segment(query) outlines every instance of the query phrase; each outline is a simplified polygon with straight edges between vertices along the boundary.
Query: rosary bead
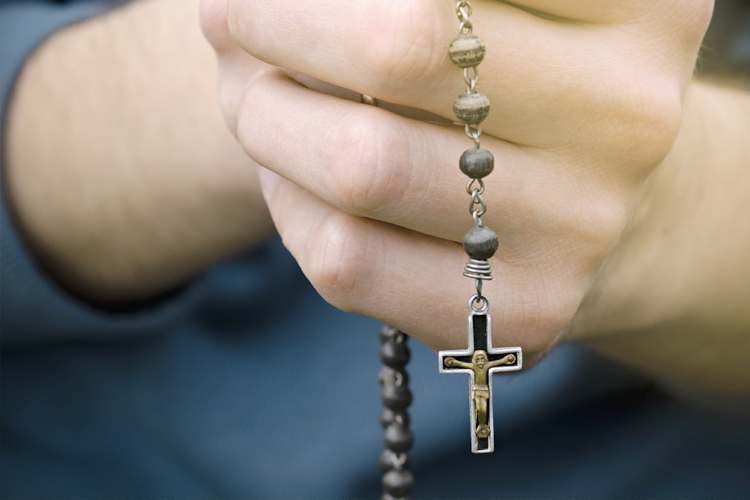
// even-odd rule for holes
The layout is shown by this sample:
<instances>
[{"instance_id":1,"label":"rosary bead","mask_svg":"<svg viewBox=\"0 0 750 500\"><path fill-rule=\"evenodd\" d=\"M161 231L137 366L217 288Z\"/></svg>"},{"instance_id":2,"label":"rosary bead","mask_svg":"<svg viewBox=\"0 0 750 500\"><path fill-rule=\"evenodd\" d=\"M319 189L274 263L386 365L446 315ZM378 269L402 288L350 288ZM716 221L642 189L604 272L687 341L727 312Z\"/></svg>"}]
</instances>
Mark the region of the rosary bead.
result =
<instances>
[{"instance_id":1,"label":"rosary bead","mask_svg":"<svg viewBox=\"0 0 750 500\"><path fill-rule=\"evenodd\" d=\"M410 465L409 459L407 455L403 453L404 462L400 464L400 467L397 467L397 465L399 458L396 453L390 450L384 449L379 458L379 464L382 470L386 471L399 468L404 469L408 469Z\"/></svg>"},{"instance_id":2,"label":"rosary bead","mask_svg":"<svg viewBox=\"0 0 750 500\"><path fill-rule=\"evenodd\" d=\"M412 402L412 394L407 386L385 385L381 392L381 400L386 407L394 411L401 411L406 409Z\"/></svg>"},{"instance_id":3,"label":"rosary bead","mask_svg":"<svg viewBox=\"0 0 750 500\"><path fill-rule=\"evenodd\" d=\"M387 427L384 433L384 442L386 447L398 453L402 453L407 451L412 447L414 438L410 430L404 426L395 423Z\"/></svg>"},{"instance_id":4,"label":"rosary bead","mask_svg":"<svg viewBox=\"0 0 750 500\"><path fill-rule=\"evenodd\" d=\"M396 414L400 415L404 426L408 426L410 421L410 417L406 411L396 412L388 408L384 408L380 415L380 422L383 428L386 428L393 423L396 422Z\"/></svg>"},{"instance_id":5,"label":"rosary bead","mask_svg":"<svg viewBox=\"0 0 750 500\"><path fill-rule=\"evenodd\" d=\"M455 100L453 106L453 110L458 120L465 124L478 124L485 120L489 113L490 109L490 102L486 95L478 92L472 93L461 93Z\"/></svg>"},{"instance_id":6,"label":"rosary bead","mask_svg":"<svg viewBox=\"0 0 750 500\"><path fill-rule=\"evenodd\" d=\"M384 343L391 340L395 339L399 332L397 329L386 324L384 324L381 328L379 332L379 339L381 343Z\"/></svg>"},{"instance_id":7,"label":"rosary bead","mask_svg":"<svg viewBox=\"0 0 750 500\"><path fill-rule=\"evenodd\" d=\"M474 227L469 230L463 238L463 247L465 251L471 259L482 260L486 260L493 256L498 248L499 244L497 234L489 228L483 226L479 227Z\"/></svg>"},{"instance_id":8,"label":"rosary bead","mask_svg":"<svg viewBox=\"0 0 750 500\"><path fill-rule=\"evenodd\" d=\"M395 370L389 367L383 366L380 371L378 377L381 386L392 385L396 384L399 385L407 385L409 380L408 373L404 370Z\"/></svg>"},{"instance_id":9,"label":"rosary bead","mask_svg":"<svg viewBox=\"0 0 750 500\"><path fill-rule=\"evenodd\" d=\"M448 50L450 58L455 65L461 68L467 68L474 67L480 64L484 57L486 52L485 44L480 38L472 34L461 34L451 42Z\"/></svg>"},{"instance_id":10,"label":"rosary bead","mask_svg":"<svg viewBox=\"0 0 750 500\"><path fill-rule=\"evenodd\" d=\"M396 498L402 498L407 496L410 494L414 484L414 476L407 470L396 471L398 470L392 470L384 474L382 481L383 487L386 492Z\"/></svg>"},{"instance_id":11,"label":"rosary bead","mask_svg":"<svg viewBox=\"0 0 750 500\"><path fill-rule=\"evenodd\" d=\"M400 369L409 361L410 355L408 348L404 343L390 341L384 343L381 348L380 353L381 360L390 367L396 369Z\"/></svg>"},{"instance_id":12,"label":"rosary bead","mask_svg":"<svg viewBox=\"0 0 750 500\"><path fill-rule=\"evenodd\" d=\"M460 158L459 166L462 172L469 177L475 179L480 179L490 174L494 168L494 157L490 151L483 149L472 148L465 151Z\"/></svg>"}]
</instances>

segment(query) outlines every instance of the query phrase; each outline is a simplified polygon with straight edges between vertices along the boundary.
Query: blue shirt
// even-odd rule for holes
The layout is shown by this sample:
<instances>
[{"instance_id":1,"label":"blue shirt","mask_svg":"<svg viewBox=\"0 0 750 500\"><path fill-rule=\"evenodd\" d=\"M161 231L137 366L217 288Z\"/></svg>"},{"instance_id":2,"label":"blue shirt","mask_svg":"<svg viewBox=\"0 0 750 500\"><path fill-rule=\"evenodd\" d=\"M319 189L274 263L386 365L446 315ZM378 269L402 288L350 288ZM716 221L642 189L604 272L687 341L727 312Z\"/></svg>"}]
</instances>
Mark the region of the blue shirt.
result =
<instances>
[{"instance_id":1,"label":"blue shirt","mask_svg":"<svg viewBox=\"0 0 750 500\"><path fill-rule=\"evenodd\" d=\"M100 311L68 295L40 272L22 243L3 200L1 225L2 415L0 422L0 497L5 498L376 498L381 492L377 459L383 447L377 374L380 367L376 321L335 310L319 297L277 239L216 267L177 295L140 311L117 314ZM435 353L412 340L411 385L416 397L410 410L417 443L410 454L416 482L413 498L750 498L750 418L747 413L703 407L670 397L646 378L605 359L580 345L559 346L536 367L517 375L494 378L496 453L477 457L469 452L468 390L465 376L439 376ZM0 97L5 105L15 76L30 52L55 30L103 11L105 3L0 2Z\"/></svg>"}]
</instances>

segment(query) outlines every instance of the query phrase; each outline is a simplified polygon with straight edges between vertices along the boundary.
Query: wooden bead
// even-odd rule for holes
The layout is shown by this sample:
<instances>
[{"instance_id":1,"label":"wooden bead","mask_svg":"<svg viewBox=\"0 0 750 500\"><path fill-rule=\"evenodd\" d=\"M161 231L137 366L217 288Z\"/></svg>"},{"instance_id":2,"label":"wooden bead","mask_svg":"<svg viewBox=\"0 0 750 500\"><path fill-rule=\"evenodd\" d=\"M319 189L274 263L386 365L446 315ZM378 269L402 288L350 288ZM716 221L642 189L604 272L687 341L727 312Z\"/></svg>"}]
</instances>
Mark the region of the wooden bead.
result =
<instances>
[{"instance_id":1,"label":"wooden bead","mask_svg":"<svg viewBox=\"0 0 750 500\"><path fill-rule=\"evenodd\" d=\"M448 51L451 59L455 65L461 68L467 68L474 67L480 64L484 57L486 52L485 44L480 38L472 34L461 34L451 42Z\"/></svg>"},{"instance_id":2,"label":"wooden bead","mask_svg":"<svg viewBox=\"0 0 750 500\"><path fill-rule=\"evenodd\" d=\"M490 151L483 149L477 149L473 148L465 151L460 158L459 165L462 172L471 178L480 179L490 174L494 168L494 157Z\"/></svg>"},{"instance_id":3,"label":"wooden bead","mask_svg":"<svg viewBox=\"0 0 750 500\"><path fill-rule=\"evenodd\" d=\"M381 343L388 342L386 341L394 340L399 333L397 329L385 324L381 328L379 332L379 338Z\"/></svg>"},{"instance_id":4,"label":"wooden bead","mask_svg":"<svg viewBox=\"0 0 750 500\"><path fill-rule=\"evenodd\" d=\"M391 470L396 468L398 457L398 455L392 451L388 449L384 449L380 456L379 461L382 470L385 471ZM401 465L401 468L406 469L410 468L410 461L408 455L402 455L405 460Z\"/></svg>"},{"instance_id":5,"label":"wooden bead","mask_svg":"<svg viewBox=\"0 0 750 500\"><path fill-rule=\"evenodd\" d=\"M386 385L381 392L381 399L384 405L389 409L393 411L403 411L412 403L412 394L408 387L404 386Z\"/></svg>"},{"instance_id":6,"label":"wooden bead","mask_svg":"<svg viewBox=\"0 0 750 500\"><path fill-rule=\"evenodd\" d=\"M410 353L405 344L391 341L384 343L381 348L380 355L382 362L391 368L396 369L401 369L409 361Z\"/></svg>"},{"instance_id":7,"label":"wooden bead","mask_svg":"<svg viewBox=\"0 0 750 500\"><path fill-rule=\"evenodd\" d=\"M458 120L465 124L478 124L485 120L489 113L490 109L490 103L488 98L480 92L476 92L471 94L462 93L455 100L453 106L453 110Z\"/></svg>"},{"instance_id":8,"label":"wooden bead","mask_svg":"<svg viewBox=\"0 0 750 500\"><path fill-rule=\"evenodd\" d=\"M493 256L497 250L499 245L497 233L484 226L472 228L467 232L462 241L464 249L471 259L482 260L486 260Z\"/></svg>"},{"instance_id":9,"label":"wooden bead","mask_svg":"<svg viewBox=\"0 0 750 500\"><path fill-rule=\"evenodd\" d=\"M384 408L381 413L380 418L381 425L386 428L390 425L396 422L396 415L393 411L388 408ZM404 426L408 426L410 419L409 414L405 411L398 413L401 415L402 421Z\"/></svg>"},{"instance_id":10,"label":"wooden bead","mask_svg":"<svg viewBox=\"0 0 750 500\"><path fill-rule=\"evenodd\" d=\"M412 447L414 439L413 435L409 429L396 423L394 423L386 428L384 435L384 442L386 447L398 453L402 453L407 451Z\"/></svg>"},{"instance_id":11,"label":"wooden bead","mask_svg":"<svg viewBox=\"0 0 750 500\"><path fill-rule=\"evenodd\" d=\"M414 476L407 470L396 471L398 470L392 470L385 473L382 479L383 488L386 493L396 498L401 498L408 497L413 488L414 482Z\"/></svg>"}]
</instances>

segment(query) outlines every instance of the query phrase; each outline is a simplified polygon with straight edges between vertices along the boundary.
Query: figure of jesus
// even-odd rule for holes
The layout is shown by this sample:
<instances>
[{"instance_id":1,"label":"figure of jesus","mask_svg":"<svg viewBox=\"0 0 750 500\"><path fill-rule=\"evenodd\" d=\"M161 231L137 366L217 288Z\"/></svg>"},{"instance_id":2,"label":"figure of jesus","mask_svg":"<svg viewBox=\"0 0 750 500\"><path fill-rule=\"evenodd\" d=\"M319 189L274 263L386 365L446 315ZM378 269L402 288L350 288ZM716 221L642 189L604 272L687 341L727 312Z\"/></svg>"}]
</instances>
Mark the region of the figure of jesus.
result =
<instances>
[{"instance_id":1,"label":"figure of jesus","mask_svg":"<svg viewBox=\"0 0 750 500\"><path fill-rule=\"evenodd\" d=\"M444 360L445 367L457 367L466 368L472 370L475 376L473 385L471 389L471 398L474 402L476 415L476 422L477 426L475 431L477 438L482 439L488 438L490 434L489 422L487 421L488 403L490 397L488 381L488 372L491 368L502 365L515 363L516 358L514 354L509 354L497 360L490 362L485 351L479 350L474 352L471 363L462 362L450 356Z\"/></svg>"}]
</instances>

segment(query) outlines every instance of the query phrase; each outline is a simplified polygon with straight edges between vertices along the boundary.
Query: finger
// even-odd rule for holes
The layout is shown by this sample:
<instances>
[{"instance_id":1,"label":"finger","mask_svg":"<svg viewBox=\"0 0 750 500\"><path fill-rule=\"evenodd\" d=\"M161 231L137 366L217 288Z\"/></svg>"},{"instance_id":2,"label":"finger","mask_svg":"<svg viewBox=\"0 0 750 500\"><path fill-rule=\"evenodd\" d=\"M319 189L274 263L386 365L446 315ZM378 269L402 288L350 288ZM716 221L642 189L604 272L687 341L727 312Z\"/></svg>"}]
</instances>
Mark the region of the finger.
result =
<instances>
[{"instance_id":1,"label":"finger","mask_svg":"<svg viewBox=\"0 0 750 500\"><path fill-rule=\"evenodd\" d=\"M711 11L712 1L697 0L679 0L671 2L654 2L650 0L632 1L624 2L620 0L515 0L508 3L533 13L538 16L547 18L556 17L564 20L581 21L589 23L623 24L637 22L646 22L663 18L672 24L682 24L696 15L705 16L706 10Z\"/></svg>"},{"instance_id":2,"label":"finger","mask_svg":"<svg viewBox=\"0 0 750 500\"><path fill-rule=\"evenodd\" d=\"M465 257L460 245L378 222L353 216L335 209L288 180L280 178L270 190L268 171L260 174L266 188L264 192L275 223L284 242L310 281L324 298L339 309L369 316L388 323L411 335L436 350L465 346L466 332L467 300L475 293L472 281L461 276ZM489 297L494 328L493 339L501 345L519 345L531 352L545 352L572 316L576 305L562 300L567 294L550 292L561 287L549 282L558 279L552 274L549 280L529 270L506 265L492 259L494 280L486 282L483 293Z\"/></svg>"},{"instance_id":3,"label":"finger","mask_svg":"<svg viewBox=\"0 0 750 500\"><path fill-rule=\"evenodd\" d=\"M457 160L470 143L461 128L421 122L398 116L380 109L313 92L279 74L269 73L254 84L247 92L238 129L239 140L251 158L316 195L327 203L349 213L383 221L458 242L471 224L466 187L468 179L458 169ZM627 213L624 202L619 213L614 209L607 179L591 172L591 163L576 176L576 165L565 165L566 176L558 174L563 169L557 156L488 138L484 145L496 156L496 169L486 180L485 198L490 206L484 222L500 234L502 257L508 261L525 259L536 250L548 251L540 244L553 234L561 243L573 238L591 239L594 231L599 235L620 230ZM587 223L579 225L582 216Z\"/></svg>"},{"instance_id":4,"label":"finger","mask_svg":"<svg viewBox=\"0 0 750 500\"><path fill-rule=\"evenodd\" d=\"M486 132L515 143L539 147L551 147L561 143L572 134L587 137L579 128L610 127L620 131L627 122L647 123L660 115L659 111L679 100L679 91L671 80L659 80L668 72L661 67L654 69L653 74L637 70L648 66L652 50L635 50L639 57L624 57L620 46L625 37L638 46L647 45L647 41L623 31L611 33L611 29L548 21L501 2L474 1L474 32L483 38L488 48L488 54L481 66L480 90L488 94L493 110L483 126ZM456 34L457 21L451 4L428 0L367 2L334 0L324 3L281 0L250 4L239 0L229 0L229 28L236 40L253 55L269 63L290 68L328 82L398 104L421 108L447 118L453 118L452 103L465 86L462 75L447 56L447 46ZM643 89L644 85L664 89L650 102L650 92L634 93L633 88ZM623 106L623 94L634 100L631 106ZM649 74L649 82L633 82L644 74ZM661 102L674 91L674 98ZM644 116L633 117L635 111ZM600 91L605 84L608 92Z\"/></svg>"},{"instance_id":5,"label":"finger","mask_svg":"<svg viewBox=\"0 0 750 500\"><path fill-rule=\"evenodd\" d=\"M227 27L227 0L200 0L200 18L201 28L206 38L213 47L217 55L219 70L219 100L225 121L231 131L236 131L238 108L246 89L265 72L273 69L273 67L253 57L241 48L231 36Z\"/></svg>"},{"instance_id":6,"label":"finger","mask_svg":"<svg viewBox=\"0 0 750 500\"><path fill-rule=\"evenodd\" d=\"M237 42L233 39L228 29L227 22L227 0L200 0L199 9L199 16L201 29L205 37L217 52L225 52L233 49L238 46Z\"/></svg>"}]
</instances>

